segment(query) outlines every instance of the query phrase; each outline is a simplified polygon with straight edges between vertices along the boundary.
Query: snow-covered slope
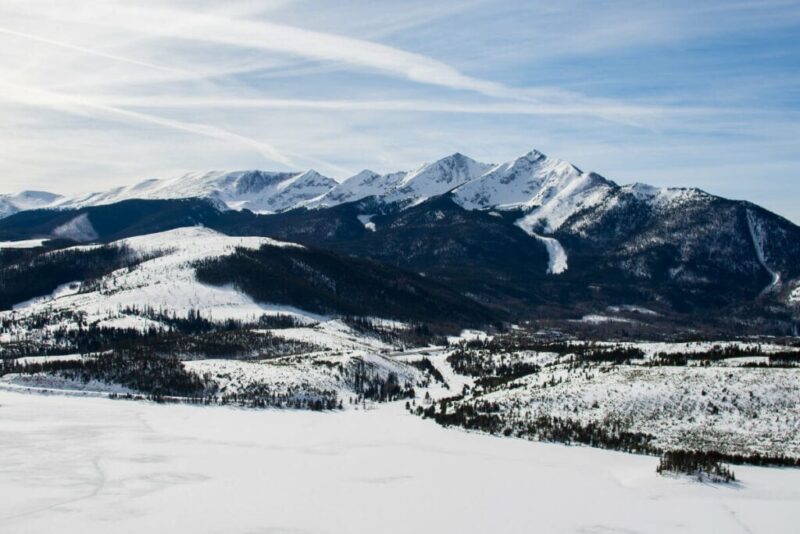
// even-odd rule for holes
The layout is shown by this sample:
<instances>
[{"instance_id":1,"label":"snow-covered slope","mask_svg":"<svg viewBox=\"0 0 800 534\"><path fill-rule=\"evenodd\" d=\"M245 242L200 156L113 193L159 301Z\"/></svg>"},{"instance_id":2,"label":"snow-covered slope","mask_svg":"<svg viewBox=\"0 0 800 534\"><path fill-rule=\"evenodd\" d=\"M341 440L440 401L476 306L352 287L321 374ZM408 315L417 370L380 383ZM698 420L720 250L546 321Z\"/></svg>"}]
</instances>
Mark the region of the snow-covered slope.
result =
<instances>
[{"instance_id":1,"label":"snow-covered slope","mask_svg":"<svg viewBox=\"0 0 800 534\"><path fill-rule=\"evenodd\" d=\"M175 230L120 240L113 244L126 246L135 255L146 260L131 268L123 268L103 277L88 290L84 288L76 292L57 292L49 298L39 298L12 312L4 312L0 315L16 314L16 318L46 312L54 317L60 311L85 312L89 321L109 321L109 325L139 327L151 325L145 318L123 312L127 308L159 310L185 317L192 310L201 310L204 317L216 320L229 318L253 320L264 314L283 314L299 316L317 320L316 316L282 306L268 306L254 302L251 298L232 287L215 287L202 284L196 280L193 263L199 260L231 254L238 247L255 249L265 245L276 247L301 247L299 245L258 237L230 237L205 228L181 228Z\"/></svg>"},{"instance_id":2,"label":"snow-covered slope","mask_svg":"<svg viewBox=\"0 0 800 534\"><path fill-rule=\"evenodd\" d=\"M336 185L335 181L312 170L300 173L274 172L253 170L232 172L220 171L190 173L174 179L164 180L151 179L131 186L117 188L106 191L73 198L60 199L50 204L50 207L71 208L108 204L131 199L157 199L206 198L217 202L219 206L231 209L248 209L255 212L278 212L295 206L310 199L320 196Z\"/></svg>"},{"instance_id":3,"label":"snow-covered slope","mask_svg":"<svg viewBox=\"0 0 800 534\"><path fill-rule=\"evenodd\" d=\"M16 206L5 198L0 197L0 218L4 218L14 214L20 211Z\"/></svg>"},{"instance_id":4,"label":"snow-covered slope","mask_svg":"<svg viewBox=\"0 0 800 534\"><path fill-rule=\"evenodd\" d=\"M52 193L40 191L24 191L14 194L4 194L0 195L0 218L8 216L20 211L49 207L63 198L59 195Z\"/></svg>"}]
</instances>

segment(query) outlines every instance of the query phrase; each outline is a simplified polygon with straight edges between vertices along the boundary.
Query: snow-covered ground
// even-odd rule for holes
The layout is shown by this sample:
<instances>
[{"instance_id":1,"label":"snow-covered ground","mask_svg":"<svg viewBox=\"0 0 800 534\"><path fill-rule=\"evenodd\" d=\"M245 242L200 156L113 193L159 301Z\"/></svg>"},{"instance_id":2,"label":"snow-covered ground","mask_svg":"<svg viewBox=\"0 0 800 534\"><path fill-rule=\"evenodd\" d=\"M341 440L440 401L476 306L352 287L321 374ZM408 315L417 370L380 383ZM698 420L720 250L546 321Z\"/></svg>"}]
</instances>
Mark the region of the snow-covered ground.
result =
<instances>
[{"instance_id":1,"label":"snow-covered ground","mask_svg":"<svg viewBox=\"0 0 800 534\"><path fill-rule=\"evenodd\" d=\"M392 347L376 338L360 334L356 332L340 320L332 319L305 327L274 329L268 331L273 335L291 341L301 341L333 351L375 351L390 350Z\"/></svg>"},{"instance_id":2,"label":"snow-covered ground","mask_svg":"<svg viewBox=\"0 0 800 534\"><path fill-rule=\"evenodd\" d=\"M563 366L547 367L541 372L516 381L515 387L480 396L480 401L497 402L504 418L512 426L540 416L553 416L588 423L618 422L628 431L654 435L653 445L666 449L716 450L723 453L800 456L800 415L796 408L796 400L800 395L800 371L796 369L752 369L737 367L656 367L602 365L575 370Z\"/></svg>"},{"instance_id":3,"label":"snow-covered ground","mask_svg":"<svg viewBox=\"0 0 800 534\"><path fill-rule=\"evenodd\" d=\"M593 449L502 439L448 429L405 413L399 403L375 409L325 413L168 405L89 398L50 397L0 391L0 531L27 534L61 532L132 534L170 532L245 534L264 533L513 533L710 532L778 534L795 532L800 516L800 470L735 467L739 486L718 486L656 475L656 458Z\"/></svg>"}]
</instances>

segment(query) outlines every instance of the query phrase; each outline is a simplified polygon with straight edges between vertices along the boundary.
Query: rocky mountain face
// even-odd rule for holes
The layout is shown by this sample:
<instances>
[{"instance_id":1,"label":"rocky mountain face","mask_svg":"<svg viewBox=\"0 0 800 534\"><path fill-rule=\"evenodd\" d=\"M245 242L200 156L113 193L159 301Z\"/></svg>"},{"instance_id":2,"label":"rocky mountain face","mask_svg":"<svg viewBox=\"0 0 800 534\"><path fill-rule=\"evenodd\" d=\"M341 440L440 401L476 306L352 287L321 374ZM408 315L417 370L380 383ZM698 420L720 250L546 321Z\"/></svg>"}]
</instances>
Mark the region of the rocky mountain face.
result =
<instances>
[{"instance_id":1,"label":"rocky mountain face","mask_svg":"<svg viewBox=\"0 0 800 534\"><path fill-rule=\"evenodd\" d=\"M512 161L497 165L483 164L457 153L412 171L381 175L365 170L340 184L313 171L296 174L255 171L188 175L172 181L152 181L80 198L55 197L44 206L57 209L30 211L17 199L13 213L0 221L0 240L55 237L77 241L107 241L186 226L204 225L229 235L276 237L408 269L445 284L474 301L515 319L532 314L577 314L620 305L645 305L670 313L689 315L755 307L776 313L777 322L791 326L800 283L800 227L751 203L723 199L696 189L657 188L641 184L622 185L534 150ZM0 201L15 202L9 195Z\"/></svg>"}]
</instances>

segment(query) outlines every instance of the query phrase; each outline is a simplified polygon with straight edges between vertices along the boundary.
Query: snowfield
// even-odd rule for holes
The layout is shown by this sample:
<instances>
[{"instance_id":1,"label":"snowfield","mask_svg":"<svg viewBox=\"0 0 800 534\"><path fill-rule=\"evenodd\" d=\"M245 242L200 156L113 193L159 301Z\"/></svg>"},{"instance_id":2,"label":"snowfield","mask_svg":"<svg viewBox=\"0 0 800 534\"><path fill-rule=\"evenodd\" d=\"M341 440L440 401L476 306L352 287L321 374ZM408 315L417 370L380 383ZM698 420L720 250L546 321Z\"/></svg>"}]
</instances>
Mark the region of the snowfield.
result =
<instances>
[{"instance_id":1,"label":"snowfield","mask_svg":"<svg viewBox=\"0 0 800 534\"><path fill-rule=\"evenodd\" d=\"M324 413L168 405L89 398L52 397L1 392L0 531L35 533L69 532L130 534L173 532L244 534L263 533L489 533L571 532L794 533L800 514L800 470L736 467L738 486L717 486L655 474L657 458L590 449L498 438L445 429L406 413L398 403L374 409Z\"/></svg>"}]
</instances>

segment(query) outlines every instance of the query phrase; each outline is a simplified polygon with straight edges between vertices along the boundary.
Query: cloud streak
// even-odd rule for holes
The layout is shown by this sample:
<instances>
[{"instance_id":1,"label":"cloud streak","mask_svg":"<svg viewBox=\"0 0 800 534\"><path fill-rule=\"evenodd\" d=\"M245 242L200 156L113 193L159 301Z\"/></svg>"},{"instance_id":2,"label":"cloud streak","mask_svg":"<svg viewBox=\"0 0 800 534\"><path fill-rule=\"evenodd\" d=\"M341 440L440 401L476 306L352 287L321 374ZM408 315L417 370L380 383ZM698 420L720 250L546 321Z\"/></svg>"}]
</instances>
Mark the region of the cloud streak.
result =
<instances>
[{"instance_id":1,"label":"cloud streak","mask_svg":"<svg viewBox=\"0 0 800 534\"><path fill-rule=\"evenodd\" d=\"M0 82L0 99L16 102L30 106L47 108L69 113L73 113L95 115L99 113L160 126L180 131L204 136L220 140L242 144L256 150L267 159L290 167L294 165L293 161L272 145L220 128L205 124L170 119L108 105L81 98L36 88L21 86Z\"/></svg>"},{"instance_id":2,"label":"cloud streak","mask_svg":"<svg viewBox=\"0 0 800 534\"><path fill-rule=\"evenodd\" d=\"M465 74L447 63L424 55L377 43L327 32L315 31L273 22L243 20L215 13L191 13L187 11L155 7L141 8L115 5L111 8L98 7L91 23L115 26L139 34L149 35L153 37L221 44L272 53L283 54L315 61L353 66L403 78L413 82L480 94L487 97L524 102L533 108L539 106L546 111L560 105L559 114L577 113L582 115L591 114L604 119L630 123L642 107L611 99L591 98L573 91L565 91L551 87L510 87L504 84Z\"/></svg>"}]
</instances>

